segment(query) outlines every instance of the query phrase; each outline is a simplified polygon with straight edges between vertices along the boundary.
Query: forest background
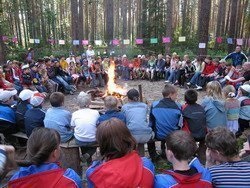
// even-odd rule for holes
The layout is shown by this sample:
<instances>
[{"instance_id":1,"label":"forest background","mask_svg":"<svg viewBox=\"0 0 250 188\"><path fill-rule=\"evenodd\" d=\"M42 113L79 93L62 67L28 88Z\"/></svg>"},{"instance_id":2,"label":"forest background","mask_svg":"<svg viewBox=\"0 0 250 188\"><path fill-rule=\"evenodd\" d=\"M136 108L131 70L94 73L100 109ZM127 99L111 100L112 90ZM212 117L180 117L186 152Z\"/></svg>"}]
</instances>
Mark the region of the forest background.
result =
<instances>
[{"instance_id":1,"label":"forest background","mask_svg":"<svg viewBox=\"0 0 250 188\"><path fill-rule=\"evenodd\" d=\"M68 56L71 51L76 55L82 54L86 50L86 46L81 45L73 45L72 40L88 40L90 44L94 44L95 39L104 41L103 45L94 47L101 55L105 52L113 51L115 55L119 55L126 54L131 57L136 54L169 53L176 52L181 55L188 54L191 56L202 55L223 56L229 52L233 51L236 44L236 38L244 39L243 48L245 52L249 54L250 36L250 4L249 0L0 0L0 64L9 59L23 60L28 48L33 47L35 51L36 58L51 55L57 56L62 55ZM122 41L127 38L131 41L130 45L124 45L121 43L117 46L112 45L112 39L118 39ZM141 38L145 40L142 45L135 45L135 38ZM171 43L162 43L162 37L170 37ZM31 44L29 39L40 39L39 44ZM151 38L158 38L158 44L153 44L149 43ZM186 36L186 42L178 42L179 36ZM198 48L198 43L206 43L206 48L202 49ZM59 45L57 40L66 40L65 45ZM227 44L227 38L233 38L233 44ZM216 40L219 37L222 41L221 43Z\"/></svg>"}]
</instances>

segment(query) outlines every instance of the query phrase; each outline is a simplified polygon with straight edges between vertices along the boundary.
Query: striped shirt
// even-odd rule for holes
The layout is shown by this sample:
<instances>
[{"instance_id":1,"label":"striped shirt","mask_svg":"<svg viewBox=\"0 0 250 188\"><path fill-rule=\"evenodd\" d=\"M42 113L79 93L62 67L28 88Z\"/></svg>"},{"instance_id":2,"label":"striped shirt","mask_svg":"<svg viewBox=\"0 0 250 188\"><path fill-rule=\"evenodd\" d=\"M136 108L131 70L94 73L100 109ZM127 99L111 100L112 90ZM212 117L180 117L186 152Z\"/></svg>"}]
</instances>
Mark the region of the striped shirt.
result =
<instances>
[{"instance_id":1,"label":"striped shirt","mask_svg":"<svg viewBox=\"0 0 250 188\"><path fill-rule=\"evenodd\" d=\"M2 173L3 173L6 161L7 157L6 159L6 154L5 150L1 149L0 150L0 177Z\"/></svg>"},{"instance_id":2,"label":"striped shirt","mask_svg":"<svg viewBox=\"0 0 250 188\"><path fill-rule=\"evenodd\" d=\"M209 170L211 174L212 180L214 187L225 188L249 188L250 186L250 162L246 162L240 161L238 162L228 162L223 164L210 167Z\"/></svg>"}]
</instances>

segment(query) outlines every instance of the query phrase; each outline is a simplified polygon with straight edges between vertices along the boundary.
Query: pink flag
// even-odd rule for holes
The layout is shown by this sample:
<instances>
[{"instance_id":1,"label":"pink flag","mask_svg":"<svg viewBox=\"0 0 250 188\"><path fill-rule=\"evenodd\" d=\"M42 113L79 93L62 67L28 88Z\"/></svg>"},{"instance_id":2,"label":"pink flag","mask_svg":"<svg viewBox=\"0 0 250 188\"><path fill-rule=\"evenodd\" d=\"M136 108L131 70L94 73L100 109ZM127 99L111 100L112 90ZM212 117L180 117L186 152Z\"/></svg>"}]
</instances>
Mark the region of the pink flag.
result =
<instances>
[{"instance_id":1,"label":"pink flag","mask_svg":"<svg viewBox=\"0 0 250 188\"><path fill-rule=\"evenodd\" d=\"M237 40L237 45L238 45L242 46L243 44L243 39L237 39L236 42Z\"/></svg>"},{"instance_id":2,"label":"pink flag","mask_svg":"<svg viewBox=\"0 0 250 188\"><path fill-rule=\"evenodd\" d=\"M119 39L113 39L112 43L114 44L112 45L119 45L120 42Z\"/></svg>"},{"instance_id":3,"label":"pink flag","mask_svg":"<svg viewBox=\"0 0 250 188\"><path fill-rule=\"evenodd\" d=\"M222 44L222 37L216 37L216 42L220 44L221 42Z\"/></svg>"},{"instance_id":4,"label":"pink flag","mask_svg":"<svg viewBox=\"0 0 250 188\"><path fill-rule=\"evenodd\" d=\"M170 43L171 40L170 37L162 37L162 43Z\"/></svg>"},{"instance_id":5,"label":"pink flag","mask_svg":"<svg viewBox=\"0 0 250 188\"><path fill-rule=\"evenodd\" d=\"M8 36L2 36L2 39L5 43L8 39Z\"/></svg>"},{"instance_id":6,"label":"pink flag","mask_svg":"<svg viewBox=\"0 0 250 188\"><path fill-rule=\"evenodd\" d=\"M55 40L53 39L48 39L48 42L52 45L54 45L55 44Z\"/></svg>"},{"instance_id":7,"label":"pink flag","mask_svg":"<svg viewBox=\"0 0 250 188\"><path fill-rule=\"evenodd\" d=\"M16 36L12 38L12 42L14 43L18 43L18 38Z\"/></svg>"},{"instance_id":8,"label":"pink flag","mask_svg":"<svg viewBox=\"0 0 250 188\"><path fill-rule=\"evenodd\" d=\"M143 39L136 39L135 43L136 41L136 44L143 44Z\"/></svg>"},{"instance_id":9,"label":"pink flag","mask_svg":"<svg viewBox=\"0 0 250 188\"><path fill-rule=\"evenodd\" d=\"M88 40L82 40L82 45L86 45L86 47L89 43Z\"/></svg>"}]
</instances>

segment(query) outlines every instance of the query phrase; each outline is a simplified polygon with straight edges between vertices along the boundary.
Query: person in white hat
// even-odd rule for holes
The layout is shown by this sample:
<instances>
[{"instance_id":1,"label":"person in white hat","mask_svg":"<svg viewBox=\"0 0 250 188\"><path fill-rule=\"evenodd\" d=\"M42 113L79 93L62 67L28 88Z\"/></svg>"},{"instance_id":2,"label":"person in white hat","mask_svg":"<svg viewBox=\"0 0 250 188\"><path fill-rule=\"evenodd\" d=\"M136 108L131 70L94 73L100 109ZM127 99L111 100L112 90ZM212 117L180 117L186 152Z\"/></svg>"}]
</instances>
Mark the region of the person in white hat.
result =
<instances>
[{"instance_id":1,"label":"person in white hat","mask_svg":"<svg viewBox=\"0 0 250 188\"><path fill-rule=\"evenodd\" d=\"M240 86L238 90L238 95L237 95L239 102L240 100L240 104L239 121L238 119L239 126L239 130L236 134L236 136L240 136L245 129L248 128L249 128L250 116L250 85L248 84L243 84L245 85Z\"/></svg>"},{"instance_id":2,"label":"person in white hat","mask_svg":"<svg viewBox=\"0 0 250 188\"><path fill-rule=\"evenodd\" d=\"M33 130L34 129L38 127L44 127L44 123L43 121L45 117L45 112L42 108L43 103L45 98L45 95L41 93L35 93L30 99L30 104L34 107L30 109L25 113L24 119L25 129L25 130L28 137L30 136Z\"/></svg>"},{"instance_id":3,"label":"person in white hat","mask_svg":"<svg viewBox=\"0 0 250 188\"><path fill-rule=\"evenodd\" d=\"M24 120L24 116L27 110L32 108L32 106L30 104L30 99L35 92L28 89L25 89L20 92L19 97L20 99L16 107L15 116L16 114L16 124L17 126L20 130L21 131L25 133Z\"/></svg>"},{"instance_id":4,"label":"person in white hat","mask_svg":"<svg viewBox=\"0 0 250 188\"><path fill-rule=\"evenodd\" d=\"M0 133L4 134L5 138L10 134L14 133L18 131L17 127L14 125L16 124L15 113L11 106L14 102L14 97L17 93L17 90L7 91L9 90L0 90L0 129Z\"/></svg>"}]
</instances>

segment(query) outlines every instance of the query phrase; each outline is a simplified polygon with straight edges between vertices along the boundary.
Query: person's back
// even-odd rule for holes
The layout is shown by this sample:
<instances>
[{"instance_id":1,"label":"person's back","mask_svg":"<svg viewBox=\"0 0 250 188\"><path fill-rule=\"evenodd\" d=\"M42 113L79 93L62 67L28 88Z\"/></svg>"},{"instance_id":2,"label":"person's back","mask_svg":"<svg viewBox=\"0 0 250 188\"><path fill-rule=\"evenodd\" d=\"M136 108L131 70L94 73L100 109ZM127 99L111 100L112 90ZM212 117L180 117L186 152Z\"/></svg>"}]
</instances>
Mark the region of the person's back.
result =
<instances>
[{"instance_id":1,"label":"person's back","mask_svg":"<svg viewBox=\"0 0 250 188\"><path fill-rule=\"evenodd\" d=\"M170 85L166 85L163 92L163 96L164 98L159 101L156 101L152 103L152 105L150 115L150 123L156 135L156 138L160 140L164 140L166 136L175 130L179 129L179 122L181 115L181 108L179 104L175 102L176 96L177 98L177 93L176 89L172 86ZM173 98L169 97L173 95Z\"/></svg>"},{"instance_id":2,"label":"person's back","mask_svg":"<svg viewBox=\"0 0 250 188\"><path fill-rule=\"evenodd\" d=\"M42 105L44 101L45 96L43 94L39 93L35 93L31 98L30 100L30 104L34 107L30 109L25 113L24 119L25 129L25 130L28 137L30 136L33 130L34 129L38 127L44 127L44 123L43 121L45 117L45 111L43 111L42 106Z\"/></svg>"},{"instance_id":3,"label":"person's back","mask_svg":"<svg viewBox=\"0 0 250 188\"><path fill-rule=\"evenodd\" d=\"M73 132L70 127L71 115L71 113L62 106L64 102L64 96L63 94L59 92L54 92L56 93L52 93L50 97L50 102L52 106L52 107L48 109L45 115L44 121L44 125L45 127L54 129L58 131L61 137L61 142L66 142L70 140L73 136Z\"/></svg>"},{"instance_id":4,"label":"person's back","mask_svg":"<svg viewBox=\"0 0 250 188\"><path fill-rule=\"evenodd\" d=\"M211 181L211 177L209 171L202 166L197 158L194 158L189 164L188 162L194 155L197 148L195 141L192 136L188 133L183 131L176 131L167 136L166 141L167 146L165 151L168 161L172 163L173 167L173 170L167 170L162 173L164 174L159 174L155 176L155 181L154 188L177 187L185 187L189 188L194 187L198 187L211 188L212 186Z\"/></svg>"},{"instance_id":5,"label":"person's back","mask_svg":"<svg viewBox=\"0 0 250 188\"><path fill-rule=\"evenodd\" d=\"M82 188L82 183L80 177L71 169L63 169L57 164L60 158L60 146L59 148L60 140L60 135L56 131L52 129L42 128L38 128L32 133L28 140L27 145L27 161L19 161L19 165L23 166L12 176L8 184L8 187L16 187L20 188L33 187L40 188L44 187L49 188L57 187L68 188Z\"/></svg>"},{"instance_id":6,"label":"person's back","mask_svg":"<svg viewBox=\"0 0 250 188\"><path fill-rule=\"evenodd\" d=\"M206 131L206 115L203 107L200 105L196 103L198 96L198 94L195 90L191 89L190 89L185 92L185 98L186 104L182 106L183 124L183 125L182 129L186 131L190 132L196 141L201 141L205 139Z\"/></svg>"},{"instance_id":7,"label":"person's back","mask_svg":"<svg viewBox=\"0 0 250 188\"><path fill-rule=\"evenodd\" d=\"M152 136L152 130L147 120L147 116L148 108L146 104L142 102L139 102L139 93L136 89L132 89L127 92L128 99L129 101L127 104L123 105L121 111L125 114L126 120L126 124L132 135L134 136L138 143L145 143L149 141Z\"/></svg>"},{"instance_id":8,"label":"person's back","mask_svg":"<svg viewBox=\"0 0 250 188\"><path fill-rule=\"evenodd\" d=\"M206 165L209 169L212 178L212 182L215 187L223 187L232 188L236 187L239 188L243 188L249 187L250 183L250 162L245 162L240 159L239 154L239 150L237 140L234 134L227 129L222 127L218 127L210 131L206 136L206 144L207 148L206 157L207 160Z\"/></svg>"},{"instance_id":9,"label":"person's back","mask_svg":"<svg viewBox=\"0 0 250 188\"><path fill-rule=\"evenodd\" d=\"M135 150L136 148L136 140L132 136L130 132L124 123L120 120L116 118L112 118L106 121L105 121L98 126L96 135L97 141L100 147L100 152L102 156L103 160L94 162L88 169L86 173L89 188L96 187L101 187L105 188L114 187L124 188L131 187L153 187L154 167L152 163L149 159L145 158L141 158Z\"/></svg>"},{"instance_id":10,"label":"person's back","mask_svg":"<svg viewBox=\"0 0 250 188\"><path fill-rule=\"evenodd\" d=\"M225 102L223 99L221 86L219 82L217 81L212 81L207 84L207 88L206 90L207 96L203 99L202 104L201 104L205 111L206 115L207 127L210 129L220 126L226 126L227 122L226 113Z\"/></svg>"},{"instance_id":11,"label":"person's back","mask_svg":"<svg viewBox=\"0 0 250 188\"><path fill-rule=\"evenodd\" d=\"M106 111L104 115L103 113L98 119L97 124L98 125L102 122L108 120L112 118L117 118L124 122L126 125L126 118L124 113L118 110L117 105L118 107L118 99L116 97L112 96L108 96L104 98L104 103Z\"/></svg>"}]
</instances>

